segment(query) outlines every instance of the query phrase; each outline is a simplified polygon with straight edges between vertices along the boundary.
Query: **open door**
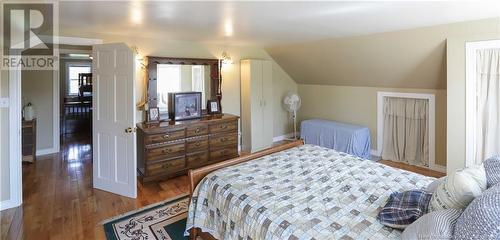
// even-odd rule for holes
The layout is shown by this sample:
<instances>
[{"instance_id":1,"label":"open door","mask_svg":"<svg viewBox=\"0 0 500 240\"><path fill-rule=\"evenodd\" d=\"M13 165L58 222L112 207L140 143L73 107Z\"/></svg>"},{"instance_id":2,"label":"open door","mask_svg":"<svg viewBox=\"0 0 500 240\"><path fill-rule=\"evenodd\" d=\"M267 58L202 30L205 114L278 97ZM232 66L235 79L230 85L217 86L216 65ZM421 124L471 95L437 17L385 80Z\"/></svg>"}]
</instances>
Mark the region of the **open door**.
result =
<instances>
[{"instance_id":1,"label":"open door","mask_svg":"<svg viewBox=\"0 0 500 240\"><path fill-rule=\"evenodd\" d=\"M135 108L134 100L135 68L134 54L128 46L122 43L93 45L93 104L93 187L128 197L136 198L137 192L136 163Z\"/></svg>"}]
</instances>

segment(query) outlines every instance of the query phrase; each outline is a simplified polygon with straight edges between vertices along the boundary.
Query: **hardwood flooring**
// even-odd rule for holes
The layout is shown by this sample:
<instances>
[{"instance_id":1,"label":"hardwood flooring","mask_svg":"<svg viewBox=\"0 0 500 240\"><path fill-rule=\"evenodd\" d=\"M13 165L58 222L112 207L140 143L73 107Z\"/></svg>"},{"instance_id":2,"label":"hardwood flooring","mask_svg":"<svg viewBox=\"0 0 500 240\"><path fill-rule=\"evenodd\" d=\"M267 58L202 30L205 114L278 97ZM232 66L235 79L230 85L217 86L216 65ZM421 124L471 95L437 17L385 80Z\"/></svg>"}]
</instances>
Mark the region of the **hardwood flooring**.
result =
<instances>
[{"instance_id":1,"label":"hardwood flooring","mask_svg":"<svg viewBox=\"0 0 500 240\"><path fill-rule=\"evenodd\" d=\"M183 176L173 179L156 183L138 184L138 196L135 200L92 188L92 158L91 145L88 136L73 136L64 140L68 143L63 146L64 151L60 154L55 154L37 158L36 163L23 165L23 206L1 212L1 239L106 239L100 222L120 214L185 193L189 193L189 185L187 176Z\"/></svg>"},{"instance_id":2,"label":"hardwood flooring","mask_svg":"<svg viewBox=\"0 0 500 240\"><path fill-rule=\"evenodd\" d=\"M62 147L62 153L39 157L35 163L23 165L23 206L0 212L1 239L105 239L101 222L117 215L185 193L189 192L189 185L187 176L181 176L170 180L153 183L143 184L139 182L137 199L128 198L92 188L92 151L89 136L81 135L71 135L64 139ZM382 163L426 175L438 177L440 173L416 167L388 161L381 161Z\"/></svg>"},{"instance_id":3,"label":"hardwood flooring","mask_svg":"<svg viewBox=\"0 0 500 240\"><path fill-rule=\"evenodd\" d=\"M391 160L380 160L378 162L386 165L405 170L413 172L432 177L439 178L445 176L446 174L426 168L422 167L415 166L403 163L390 161Z\"/></svg>"}]
</instances>

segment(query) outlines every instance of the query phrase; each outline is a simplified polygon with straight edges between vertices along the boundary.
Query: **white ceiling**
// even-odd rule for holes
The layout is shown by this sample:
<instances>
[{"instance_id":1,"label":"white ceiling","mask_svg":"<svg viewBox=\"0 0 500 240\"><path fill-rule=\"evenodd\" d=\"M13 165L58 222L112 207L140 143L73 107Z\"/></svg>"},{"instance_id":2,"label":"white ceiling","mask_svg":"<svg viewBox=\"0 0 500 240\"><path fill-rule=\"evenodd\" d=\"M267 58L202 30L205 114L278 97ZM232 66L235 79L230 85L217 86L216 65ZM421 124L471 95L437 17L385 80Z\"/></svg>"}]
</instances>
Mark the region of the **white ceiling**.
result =
<instances>
[{"instance_id":1,"label":"white ceiling","mask_svg":"<svg viewBox=\"0 0 500 240\"><path fill-rule=\"evenodd\" d=\"M500 16L500 1L438 2L417 2L413 1L397 2L222 2L150 2L142 1L120 2L60 2L60 25L61 33L100 34L107 34L123 36L140 36L165 39L165 40L239 44L272 45L301 42L330 38L362 35L456 22Z\"/></svg>"}]
</instances>

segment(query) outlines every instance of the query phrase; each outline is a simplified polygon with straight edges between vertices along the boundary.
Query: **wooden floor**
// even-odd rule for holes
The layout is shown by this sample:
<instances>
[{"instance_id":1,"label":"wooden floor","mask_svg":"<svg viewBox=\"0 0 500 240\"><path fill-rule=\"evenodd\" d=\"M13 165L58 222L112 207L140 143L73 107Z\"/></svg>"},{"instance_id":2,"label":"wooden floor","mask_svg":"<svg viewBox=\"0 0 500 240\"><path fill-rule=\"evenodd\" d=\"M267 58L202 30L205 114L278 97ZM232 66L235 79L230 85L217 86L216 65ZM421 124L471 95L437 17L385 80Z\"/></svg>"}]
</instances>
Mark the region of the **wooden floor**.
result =
<instances>
[{"instance_id":1,"label":"wooden floor","mask_svg":"<svg viewBox=\"0 0 500 240\"><path fill-rule=\"evenodd\" d=\"M189 192L187 175L173 179L156 183L138 184L138 198L134 199L119 196L108 192L92 189L92 151L89 137L73 135L65 139L62 147L63 153L39 157L36 163L23 165L23 206L1 212L0 220L1 230L1 239L104 239L104 233L100 222L111 217L185 193ZM437 177L444 175L434 171L403 164L383 160L382 163L426 175Z\"/></svg>"},{"instance_id":2,"label":"wooden floor","mask_svg":"<svg viewBox=\"0 0 500 240\"><path fill-rule=\"evenodd\" d=\"M40 157L35 164L23 164L23 206L1 212L1 239L70 239L74 240L81 239L105 239L103 230L100 222L111 217L151 204L185 193L189 192L187 176L182 176L174 179L156 183L146 184L138 183L138 196L135 200L92 188L92 156L90 140L87 136L78 136L66 139L68 143L63 145L64 153Z\"/></svg>"}]
</instances>

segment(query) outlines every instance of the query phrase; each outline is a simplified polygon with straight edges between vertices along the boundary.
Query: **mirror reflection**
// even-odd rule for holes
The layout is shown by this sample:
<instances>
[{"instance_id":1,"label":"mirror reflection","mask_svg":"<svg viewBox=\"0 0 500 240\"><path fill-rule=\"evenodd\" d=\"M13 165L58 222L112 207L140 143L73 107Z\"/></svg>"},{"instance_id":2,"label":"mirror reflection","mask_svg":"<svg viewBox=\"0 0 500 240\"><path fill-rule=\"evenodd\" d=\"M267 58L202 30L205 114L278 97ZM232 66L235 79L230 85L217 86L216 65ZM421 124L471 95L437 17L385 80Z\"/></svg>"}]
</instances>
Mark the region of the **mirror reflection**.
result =
<instances>
[{"instance_id":1,"label":"mirror reflection","mask_svg":"<svg viewBox=\"0 0 500 240\"><path fill-rule=\"evenodd\" d=\"M206 102L210 97L210 66L204 65L187 65L165 64L157 64L157 96L158 102L157 106L159 107L160 113L168 113L168 93L175 92L202 92L202 109L206 108Z\"/></svg>"}]
</instances>

